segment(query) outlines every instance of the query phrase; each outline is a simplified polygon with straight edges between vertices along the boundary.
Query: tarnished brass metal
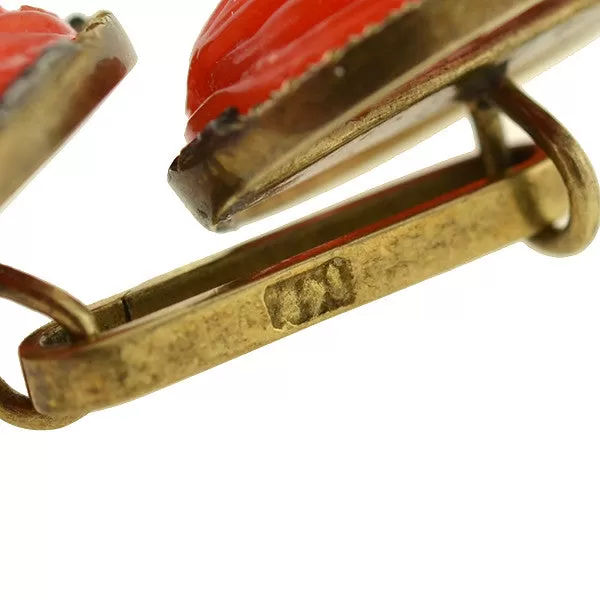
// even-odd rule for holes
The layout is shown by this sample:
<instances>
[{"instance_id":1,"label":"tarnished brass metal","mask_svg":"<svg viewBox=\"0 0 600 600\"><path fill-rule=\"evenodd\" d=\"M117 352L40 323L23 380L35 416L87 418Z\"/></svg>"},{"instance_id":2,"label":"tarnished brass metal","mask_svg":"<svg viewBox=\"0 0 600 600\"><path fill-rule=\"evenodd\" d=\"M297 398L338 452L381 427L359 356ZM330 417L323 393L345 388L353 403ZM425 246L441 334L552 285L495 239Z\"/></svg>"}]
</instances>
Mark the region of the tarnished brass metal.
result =
<instances>
[{"instance_id":1,"label":"tarnished brass metal","mask_svg":"<svg viewBox=\"0 0 600 600\"><path fill-rule=\"evenodd\" d=\"M482 159L487 176L492 181L500 179L504 176L509 165L509 150L504 133L501 117L501 113L487 98L479 98L471 103L471 119L474 131L478 140Z\"/></svg>"},{"instance_id":2,"label":"tarnished brass metal","mask_svg":"<svg viewBox=\"0 0 600 600\"><path fill-rule=\"evenodd\" d=\"M21 361L36 410L48 415L66 415L96 410L126 402L210 368L324 320L448 270L517 241L537 235L568 211L568 196L556 167L542 154L532 149L513 153L513 168L506 178L492 184L485 179L482 163L478 158L375 193L149 283L99 305L92 310L103 332L93 340L73 343L56 325L45 328L26 340L20 348Z\"/></svg>"},{"instance_id":3,"label":"tarnished brass metal","mask_svg":"<svg viewBox=\"0 0 600 600\"><path fill-rule=\"evenodd\" d=\"M9 300L35 311L46 315L61 324L69 333L74 340L86 340L95 337L98 332L97 324L92 314L85 306L65 292L48 283L38 279L30 275L4 265L0 265L0 298Z\"/></svg>"},{"instance_id":4,"label":"tarnished brass metal","mask_svg":"<svg viewBox=\"0 0 600 600\"><path fill-rule=\"evenodd\" d=\"M506 114L527 131L539 147L543 149L552 160L561 174L570 196L569 222L566 228L557 228L553 226L530 241L531 245L538 250L554 256L569 256L582 251L594 240L598 232L600 220L600 189L594 169L582 148L569 132L545 110L528 97L509 80L504 79L489 89L489 98L497 104Z\"/></svg>"},{"instance_id":5,"label":"tarnished brass metal","mask_svg":"<svg viewBox=\"0 0 600 600\"><path fill-rule=\"evenodd\" d=\"M267 211L272 200L278 207L364 169L460 108L470 110L481 154L404 182L398 182L214 257L166 275L88 309L61 290L18 271L0 266L0 295L51 316L57 321L28 337L19 349L30 398L16 393L0 379L0 419L35 430L66 426L87 413L127 402L201 372L332 317L449 270L518 241L530 241L534 247L560 256L580 252L595 236L600 218L600 189L588 158L565 129L514 85L507 74L531 72L542 60L553 60L557 32L564 43L580 43L600 29L600 0L496 0L478 3L465 0L426 0L396 17L285 90L249 117L214 123L209 133L187 148L171 170L172 183L212 229L234 227ZM11 112L0 132L0 156L15 163L14 174L0 174L0 205L12 195L132 64L135 57L113 17L103 12L80 33L81 51L59 55L51 65L57 78L53 85L44 67L38 81L43 98L23 90L5 108ZM509 149L503 135L500 116L505 113L528 132L537 146ZM400 38L409 50L403 53L392 52ZM556 224L568 217L568 225L561 229ZM100 72L103 85L93 85Z\"/></svg>"},{"instance_id":6,"label":"tarnished brass metal","mask_svg":"<svg viewBox=\"0 0 600 600\"><path fill-rule=\"evenodd\" d=\"M49 284L20 271L0 265L0 298L11 300L30 309L44 314L53 319L67 330L73 340L93 340L99 332L94 316L85 306L65 292ZM65 416L51 416L39 414L29 398L13 390L0 377L0 419L19 427L37 430L47 430L59 428L71 424L82 416L72 412Z\"/></svg>"},{"instance_id":7,"label":"tarnished brass metal","mask_svg":"<svg viewBox=\"0 0 600 600\"><path fill-rule=\"evenodd\" d=\"M90 19L87 25L74 42L57 45L24 77L15 83L4 98L0 110L0 164L4 166L0 171L0 210L29 179L61 146L135 64L136 55L123 29L112 14L103 11Z\"/></svg>"},{"instance_id":8,"label":"tarnished brass metal","mask_svg":"<svg viewBox=\"0 0 600 600\"><path fill-rule=\"evenodd\" d=\"M323 64L275 94L273 99L241 119L230 113L207 128L203 135L184 149L169 171L170 183L195 216L209 229L223 231L235 228L318 193L368 169L464 113L461 81L479 69L502 65L512 78L525 78L598 35L600 28L600 2L596 0L426 0L390 18L382 27L372 29L343 52L334 53Z\"/></svg>"}]
</instances>

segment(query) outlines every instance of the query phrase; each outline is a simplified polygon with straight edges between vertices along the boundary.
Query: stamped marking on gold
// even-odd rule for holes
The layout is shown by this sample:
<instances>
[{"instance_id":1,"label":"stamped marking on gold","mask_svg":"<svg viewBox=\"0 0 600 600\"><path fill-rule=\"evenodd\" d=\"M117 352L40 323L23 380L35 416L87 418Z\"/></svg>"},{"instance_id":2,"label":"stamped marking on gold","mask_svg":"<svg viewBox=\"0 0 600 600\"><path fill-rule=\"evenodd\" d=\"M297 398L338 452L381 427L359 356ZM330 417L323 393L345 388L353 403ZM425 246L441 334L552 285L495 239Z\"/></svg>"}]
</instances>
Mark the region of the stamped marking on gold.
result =
<instances>
[{"instance_id":1,"label":"stamped marking on gold","mask_svg":"<svg viewBox=\"0 0 600 600\"><path fill-rule=\"evenodd\" d=\"M356 299L355 283L350 261L338 257L316 268L268 287L265 293L265 302L274 328L280 330L292 327L304 326L329 313L352 305Z\"/></svg>"}]
</instances>

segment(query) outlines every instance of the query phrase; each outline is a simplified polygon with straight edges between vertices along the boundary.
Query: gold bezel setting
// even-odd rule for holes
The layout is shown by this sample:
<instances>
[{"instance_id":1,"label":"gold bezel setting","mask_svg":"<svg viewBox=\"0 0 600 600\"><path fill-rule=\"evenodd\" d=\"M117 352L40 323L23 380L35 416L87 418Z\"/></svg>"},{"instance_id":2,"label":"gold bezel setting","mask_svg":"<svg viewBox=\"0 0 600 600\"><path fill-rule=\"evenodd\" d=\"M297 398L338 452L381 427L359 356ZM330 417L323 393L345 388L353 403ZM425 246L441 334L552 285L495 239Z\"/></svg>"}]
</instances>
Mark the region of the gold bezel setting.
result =
<instances>
[{"instance_id":1,"label":"gold bezel setting","mask_svg":"<svg viewBox=\"0 0 600 600\"><path fill-rule=\"evenodd\" d=\"M596 0L489 0L481 3L468 0L427 0L393 16L382 26L371 30L344 50L335 53L301 79L290 83L271 100L247 116L238 117L232 109L183 150L169 170L169 182L189 209L204 226L215 231L227 231L284 208L334 186L398 153L401 149L464 114L461 85L465 78L481 69L506 65L511 77L527 76L598 34L600 27L600 9Z\"/></svg>"},{"instance_id":2,"label":"gold bezel setting","mask_svg":"<svg viewBox=\"0 0 600 600\"><path fill-rule=\"evenodd\" d=\"M64 42L51 49L21 80L17 80L8 91L0 110L0 162L5 166L0 173L0 211L15 194L60 148L133 67L137 59L134 51L122 27L111 13L101 12L92 17L73 42Z\"/></svg>"}]
</instances>

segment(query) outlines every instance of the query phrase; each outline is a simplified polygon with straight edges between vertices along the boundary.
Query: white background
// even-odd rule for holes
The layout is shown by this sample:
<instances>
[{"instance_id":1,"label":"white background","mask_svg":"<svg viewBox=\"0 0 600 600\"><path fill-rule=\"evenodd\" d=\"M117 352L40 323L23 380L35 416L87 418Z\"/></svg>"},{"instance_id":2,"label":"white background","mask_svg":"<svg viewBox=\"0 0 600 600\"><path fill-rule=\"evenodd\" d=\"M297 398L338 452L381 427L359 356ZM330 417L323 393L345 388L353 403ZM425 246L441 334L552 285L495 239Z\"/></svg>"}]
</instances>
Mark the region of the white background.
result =
<instances>
[{"instance_id":1,"label":"white background","mask_svg":"<svg viewBox=\"0 0 600 600\"><path fill-rule=\"evenodd\" d=\"M90 417L63 431L46 434L23 432L0 423L0 596L3 600L317 598L597 599L600 595L600 417L598 372L600 241L584 254L569 260L549 259L519 245L429 282L333 320L146 399ZM183 143L185 82L189 50L215 2L177 0L157 9L135 0L114 0L111 6L130 34L141 58L138 67L71 143L0 216L0 260L49 280L90 303L241 241L344 196L474 148L466 121L350 186L279 217L222 237L203 231L166 184L166 169ZM600 170L597 81L600 47L597 43L526 87L549 108L576 134ZM1 374L22 389L16 349L21 339L45 320L5 302L1 305ZM51 8L61 14L96 11L96 3L55 0Z\"/></svg>"}]
</instances>

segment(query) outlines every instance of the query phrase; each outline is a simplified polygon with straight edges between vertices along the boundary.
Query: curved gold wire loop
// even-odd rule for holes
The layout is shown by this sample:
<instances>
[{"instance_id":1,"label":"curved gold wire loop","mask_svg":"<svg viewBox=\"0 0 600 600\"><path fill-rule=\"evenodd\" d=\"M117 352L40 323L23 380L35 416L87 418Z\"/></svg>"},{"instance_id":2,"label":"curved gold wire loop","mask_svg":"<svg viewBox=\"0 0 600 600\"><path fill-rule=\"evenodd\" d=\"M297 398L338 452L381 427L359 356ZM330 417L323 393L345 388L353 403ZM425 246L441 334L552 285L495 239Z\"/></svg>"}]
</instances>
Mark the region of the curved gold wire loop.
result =
<instances>
[{"instance_id":1,"label":"curved gold wire loop","mask_svg":"<svg viewBox=\"0 0 600 600\"><path fill-rule=\"evenodd\" d=\"M593 166L582 148L564 126L508 79L504 79L487 91L488 97L510 118L527 132L538 146L543 150L554 163L562 178L569 193L570 205L569 224L564 228L552 227L534 238L529 243L534 249L549 255L561 257L577 254L585 250L594 239L598 231L600 223L600 187Z\"/></svg>"},{"instance_id":2,"label":"curved gold wire loop","mask_svg":"<svg viewBox=\"0 0 600 600\"><path fill-rule=\"evenodd\" d=\"M32 276L4 265L0 265L0 297L12 301L49 317L64 327L75 340L94 338L98 333L98 328L94 317L87 307L62 290ZM80 419L83 415L52 417L38 413L29 398L13 390L5 381L0 378L0 419L22 428L38 430L50 430L64 427Z\"/></svg>"}]
</instances>

